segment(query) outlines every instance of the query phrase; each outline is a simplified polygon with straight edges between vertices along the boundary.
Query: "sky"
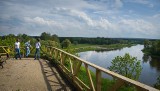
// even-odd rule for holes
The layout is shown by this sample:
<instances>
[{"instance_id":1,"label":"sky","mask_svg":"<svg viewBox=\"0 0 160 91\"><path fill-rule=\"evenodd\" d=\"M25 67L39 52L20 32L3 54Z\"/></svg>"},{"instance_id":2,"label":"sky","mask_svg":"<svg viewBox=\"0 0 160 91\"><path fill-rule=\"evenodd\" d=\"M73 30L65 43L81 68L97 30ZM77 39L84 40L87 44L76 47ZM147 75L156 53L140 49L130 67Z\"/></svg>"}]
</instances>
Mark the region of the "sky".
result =
<instances>
[{"instance_id":1,"label":"sky","mask_svg":"<svg viewBox=\"0 0 160 91\"><path fill-rule=\"evenodd\" d=\"M55 34L61 37L100 37L123 38L143 38L160 39L160 0L0 0L0 36L11 34L26 34L32 36L40 36L42 32L46 32L51 34Z\"/></svg>"}]
</instances>

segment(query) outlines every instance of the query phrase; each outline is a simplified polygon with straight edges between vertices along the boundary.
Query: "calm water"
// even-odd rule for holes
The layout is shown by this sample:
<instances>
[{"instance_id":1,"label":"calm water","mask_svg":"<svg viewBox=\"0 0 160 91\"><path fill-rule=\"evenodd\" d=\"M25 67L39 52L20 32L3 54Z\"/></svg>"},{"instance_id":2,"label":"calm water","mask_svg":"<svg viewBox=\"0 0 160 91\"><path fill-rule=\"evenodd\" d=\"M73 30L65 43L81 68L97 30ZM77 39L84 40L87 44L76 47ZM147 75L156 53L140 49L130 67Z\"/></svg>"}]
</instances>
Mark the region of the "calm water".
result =
<instances>
[{"instance_id":1,"label":"calm water","mask_svg":"<svg viewBox=\"0 0 160 91\"><path fill-rule=\"evenodd\" d=\"M109 68L107 67L111 66L111 61L117 56L124 56L125 53L129 53L131 55L135 57L137 57L138 60L141 60L141 64L143 68L140 76L139 81L148 85L152 86L157 82L157 78L160 74L160 58L151 58L150 56L144 55L142 51L140 50L142 50L144 46L142 45L135 45L137 46L133 46L129 48L127 47L120 50L105 51L101 52L92 51L80 52L79 54L80 58L84 59L85 60L100 66L105 68ZM90 69L94 71L92 68Z\"/></svg>"}]
</instances>

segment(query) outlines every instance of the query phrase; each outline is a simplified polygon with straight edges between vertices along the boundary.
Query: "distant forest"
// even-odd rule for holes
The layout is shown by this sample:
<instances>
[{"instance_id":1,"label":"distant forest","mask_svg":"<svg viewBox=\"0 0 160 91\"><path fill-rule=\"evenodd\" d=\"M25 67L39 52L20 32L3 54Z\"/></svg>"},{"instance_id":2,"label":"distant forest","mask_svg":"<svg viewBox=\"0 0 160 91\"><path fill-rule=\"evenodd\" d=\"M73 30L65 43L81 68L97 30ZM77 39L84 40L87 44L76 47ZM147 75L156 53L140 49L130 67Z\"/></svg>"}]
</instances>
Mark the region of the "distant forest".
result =
<instances>
[{"instance_id":1,"label":"distant forest","mask_svg":"<svg viewBox=\"0 0 160 91\"><path fill-rule=\"evenodd\" d=\"M66 39L68 39L72 42L70 43L86 44L93 44L102 45L117 44L121 43L122 44L143 44L143 43L145 39L131 38L110 38L98 37L94 38L80 37L59 37L60 42L61 42ZM154 39L151 39L151 41L154 41Z\"/></svg>"},{"instance_id":2,"label":"distant forest","mask_svg":"<svg viewBox=\"0 0 160 91\"><path fill-rule=\"evenodd\" d=\"M16 36L13 34L9 34L4 36L0 36L0 45L9 45L14 43L17 37L18 38L22 41L20 42L25 42L30 39L31 40L36 41L32 39L35 39L40 38L40 39L45 41L46 40L54 41L60 44L65 40L67 39L73 44L86 44L103 45L118 44L143 44L146 39L134 38L111 38L97 37L93 38L85 37L59 37L55 34L51 35L52 34L44 32L39 36L31 36L24 34L19 34ZM150 41L156 41L156 39L147 39Z\"/></svg>"}]
</instances>

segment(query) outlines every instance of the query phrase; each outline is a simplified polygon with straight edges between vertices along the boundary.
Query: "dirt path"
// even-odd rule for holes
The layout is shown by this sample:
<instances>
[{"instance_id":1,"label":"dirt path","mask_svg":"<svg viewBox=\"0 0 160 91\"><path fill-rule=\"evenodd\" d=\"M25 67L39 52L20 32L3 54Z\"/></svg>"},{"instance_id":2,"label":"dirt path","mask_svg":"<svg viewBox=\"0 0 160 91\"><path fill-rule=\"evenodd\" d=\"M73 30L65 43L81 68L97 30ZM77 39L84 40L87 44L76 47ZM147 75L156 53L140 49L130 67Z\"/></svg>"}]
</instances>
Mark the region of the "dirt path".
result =
<instances>
[{"instance_id":1,"label":"dirt path","mask_svg":"<svg viewBox=\"0 0 160 91\"><path fill-rule=\"evenodd\" d=\"M65 83L58 73L56 69L49 64L48 61L41 59L39 60L41 61L35 60L32 59L34 58L24 58L20 60L11 59L6 61L8 62L4 64L4 68L2 70L0 67L0 91L69 91L71 90L69 86L65 84Z\"/></svg>"}]
</instances>

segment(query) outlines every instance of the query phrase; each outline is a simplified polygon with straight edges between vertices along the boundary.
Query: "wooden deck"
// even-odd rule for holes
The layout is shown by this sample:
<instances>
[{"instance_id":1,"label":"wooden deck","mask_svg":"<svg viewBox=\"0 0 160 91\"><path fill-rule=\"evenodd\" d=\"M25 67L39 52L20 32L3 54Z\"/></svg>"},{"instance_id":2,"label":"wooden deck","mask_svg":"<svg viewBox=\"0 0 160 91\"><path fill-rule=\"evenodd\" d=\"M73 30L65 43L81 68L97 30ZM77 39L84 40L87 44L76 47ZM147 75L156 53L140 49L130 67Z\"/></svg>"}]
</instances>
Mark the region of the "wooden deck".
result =
<instances>
[{"instance_id":1,"label":"wooden deck","mask_svg":"<svg viewBox=\"0 0 160 91\"><path fill-rule=\"evenodd\" d=\"M56 69L55 67L51 66L51 65L48 61L41 59L39 61L32 58L22 58L21 60L11 59L7 60L7 63L4 64L4 68L2 70L0 67L0 90L3 91L71 91L74 89L72 88L71 90L71 86L65 83L67 82L63 80L65 79L62 79L59 73Z\"/></svg>"}]
</instances>

